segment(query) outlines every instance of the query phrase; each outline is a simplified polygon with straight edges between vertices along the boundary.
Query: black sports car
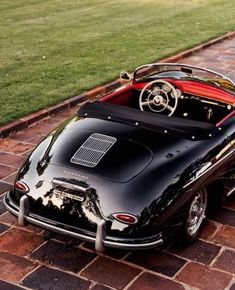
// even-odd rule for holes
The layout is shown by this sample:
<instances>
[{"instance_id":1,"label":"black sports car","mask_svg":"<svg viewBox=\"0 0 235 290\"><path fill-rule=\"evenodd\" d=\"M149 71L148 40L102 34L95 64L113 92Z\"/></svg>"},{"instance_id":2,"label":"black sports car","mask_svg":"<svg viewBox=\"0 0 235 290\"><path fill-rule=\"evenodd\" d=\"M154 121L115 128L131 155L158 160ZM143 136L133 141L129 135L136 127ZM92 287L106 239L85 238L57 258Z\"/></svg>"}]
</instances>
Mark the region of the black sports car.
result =
<instances>
[{"instance_id":1,"label":"black sports car","mask_svg":"<svg viewBox=\"0 0 235 290\"><path fill-rule=\"evenodd\" d=\"M27 222L49 230L94 243L97 251L103 251L105 247L129 249L144 249L159 246L176 231L180 231L182 239L191 242L198 237L206 215L209 202L214 202L220 196L221 200L231 195L234 191L235 161L234 157L235 139L235 85L233 81L218 73L209 70L182 64L157 63L146 65L136 69L132 77L127 72L121 73L121 77L130 82L113 92L106 95L97 101L83 105L74 117L62 124L44 139L31 154L19 172L12 190L5 195L4 203L9 211L17 217L21 226Z\"/></svg>"}]
</instances>

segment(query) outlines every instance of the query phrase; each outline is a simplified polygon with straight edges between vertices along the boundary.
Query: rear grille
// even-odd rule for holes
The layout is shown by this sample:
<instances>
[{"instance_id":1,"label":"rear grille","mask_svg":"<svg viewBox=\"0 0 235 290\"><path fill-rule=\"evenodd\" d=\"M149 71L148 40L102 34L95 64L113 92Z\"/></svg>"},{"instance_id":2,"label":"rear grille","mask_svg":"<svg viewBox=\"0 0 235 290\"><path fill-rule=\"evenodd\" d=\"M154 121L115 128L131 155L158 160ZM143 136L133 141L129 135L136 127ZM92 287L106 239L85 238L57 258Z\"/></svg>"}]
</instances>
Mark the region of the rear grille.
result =
<instances>
[{"instance_id":1,"label":"rear grille","mask_svg":"<svg viewBox=\"0 0 235 290\"><path fill-rule=\"evenodd\" d=\"M71 163L88 167L95 167L103 157L114 144L115 143L117 139L113 137L101 134L95 133L94 133L86 140L76 152L71 159Z\"/></svg>"}]
</instances>

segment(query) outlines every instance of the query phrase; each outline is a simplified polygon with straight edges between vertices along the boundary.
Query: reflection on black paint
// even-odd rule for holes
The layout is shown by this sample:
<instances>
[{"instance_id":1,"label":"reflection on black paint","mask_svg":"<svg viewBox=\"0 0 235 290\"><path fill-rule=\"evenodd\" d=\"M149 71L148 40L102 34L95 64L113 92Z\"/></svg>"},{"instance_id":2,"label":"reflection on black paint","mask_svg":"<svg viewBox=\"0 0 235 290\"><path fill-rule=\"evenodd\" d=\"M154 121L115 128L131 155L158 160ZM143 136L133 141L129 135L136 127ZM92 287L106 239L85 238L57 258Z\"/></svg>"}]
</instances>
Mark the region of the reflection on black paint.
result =
<instances>
[{"instance_id":1,"label":"reflection on black paint","mask_svg":"<svg viewBox=\"0 0 235 290\"><path fill-rule=\"evenodd\" d=\"M61 191L70 193L74 195L78 195L83 197L85 201L80 201L58 194L60 192L53 187L45 193L42 197L35 199L31 196L30 199L31 210L35 213L45 217L52 218L57 221L83 229L95 231L96 229L97 223L102 217L102 213L100 207L100 201L95 189L90 188L84 193L77 191L67 189L63 188L60 188ZM77 180L69 180L68 178L67 182L77 182ZM93 220L95 216L97 220Z\"/></svg>"}]
</instances>

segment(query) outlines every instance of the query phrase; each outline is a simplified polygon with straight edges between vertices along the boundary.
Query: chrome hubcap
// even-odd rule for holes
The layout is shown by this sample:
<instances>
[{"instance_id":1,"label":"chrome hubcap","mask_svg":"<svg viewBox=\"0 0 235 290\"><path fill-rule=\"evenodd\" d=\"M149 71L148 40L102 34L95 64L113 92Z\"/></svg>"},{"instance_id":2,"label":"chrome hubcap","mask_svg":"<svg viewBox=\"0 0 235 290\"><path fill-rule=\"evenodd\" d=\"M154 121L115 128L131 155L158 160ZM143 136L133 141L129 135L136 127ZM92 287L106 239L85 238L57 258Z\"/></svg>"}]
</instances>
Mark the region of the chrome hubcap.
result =
<instances>
[{"instance_id":1,"label":"chrome hubcap","mask_svg":"<svg viewBox=\"0 0 235 290\"><path fill-rule=\"evenodd\" d=\"M203 189L197 193L192 201L189 212L187 221L187 225L186 230L188 235L191 236L192 236L197 232L201 225L205 217L206 210L208 201L207 198L207 193L205 189Z\"/></svg>"}]
</instances>

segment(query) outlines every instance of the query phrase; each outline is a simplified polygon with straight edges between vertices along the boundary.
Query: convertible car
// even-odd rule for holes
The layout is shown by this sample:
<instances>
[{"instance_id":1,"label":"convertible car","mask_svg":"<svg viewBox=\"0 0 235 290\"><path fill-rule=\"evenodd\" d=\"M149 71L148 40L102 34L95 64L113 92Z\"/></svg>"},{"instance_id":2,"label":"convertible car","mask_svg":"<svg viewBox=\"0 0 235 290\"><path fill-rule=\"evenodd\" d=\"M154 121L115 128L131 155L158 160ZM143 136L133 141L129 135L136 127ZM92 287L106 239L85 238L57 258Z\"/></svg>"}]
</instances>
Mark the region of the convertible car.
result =
<instances>
[{"instance_id":1,"label":"convertible car","mask_svg":"<svg viewBox=\"0 0 235 290\"><path fill-rule=\"evenodd\" d=\"M177 234L187 244L197 239L203 226L209 204L213 204L230 196L235 191L235 157L234 153L235 143L235 83L227 77L213 71L183 64L156 63L138 67L131 76L126 72L121 73L121 78L126 81L123 86L93 102L88 102L81 107L75 116L59 126L41 142L28 158L18 173L13 189L6 193L4 200L5 205L10 212L16 216L21 225L28 223L95 244L95 249L101 252L107 247L127 249L145 249L160 246Z\"/></svg>"}]
</instances>

